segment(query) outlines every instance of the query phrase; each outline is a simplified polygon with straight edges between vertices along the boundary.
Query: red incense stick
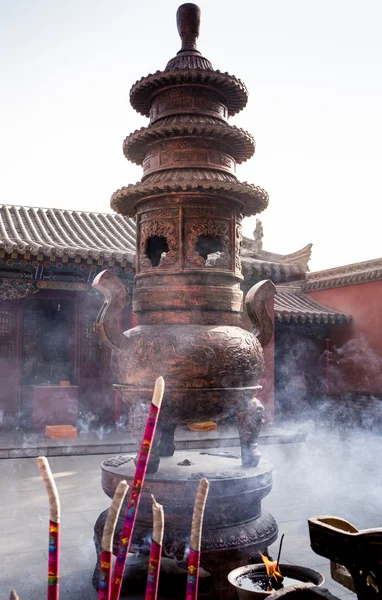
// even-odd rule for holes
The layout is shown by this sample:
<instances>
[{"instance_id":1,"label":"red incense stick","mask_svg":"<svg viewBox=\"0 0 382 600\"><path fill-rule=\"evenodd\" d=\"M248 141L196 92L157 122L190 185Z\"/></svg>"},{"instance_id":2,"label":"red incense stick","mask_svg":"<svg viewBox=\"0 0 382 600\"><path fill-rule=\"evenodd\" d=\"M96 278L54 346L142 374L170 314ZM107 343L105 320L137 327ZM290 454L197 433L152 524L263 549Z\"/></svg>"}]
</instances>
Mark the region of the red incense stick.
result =
<instances>
[{"instance_id":1,"label":"red incense stick","mask_svg":"<svg viewBox=\"0 0 382 600\"><path fill-rule=\"evenodd\" d=\"M100 571L98 593L98 600L110 600L111 588L111 570L114 532L121 508L127 491L129 486L125 480L124 481L119 482L113 497L111 505L109 509L107 519L104 528L101 542L100 565Z\"/></svg>"},{"instance_id":2,"label":"red incense stick","mask_svg":"<svg viewBox=\"0 0 382 600\"><path fill-rule=\"evenodd\" d=\"M45 485L48 496L50 508L49 536L48 557L48 577L47 600L58 600L59 596L59 580L60 558L60 502L58 492L56 486L48 461L45 457L38 457L37 460L38 467Z\"/></svg>"},{"instance_id":3,"label":"red incense stick","mask_svg":"<svg viewBox=\"0 0 382 600\"><path fill-rule=\"evenodd\" d=\"M164 382L163 377L159 377L156 381L149 413L146 424L140 451L138 457L135 474L131 491L124 524L119 544L118 551L112 577L111 592L111 600L119 600L125 566L132 536L137 512L140 500L142 486L143 486L155 432L164 390Z\"/></svg>"},{"instance_id":4,"label":"red incense stick","mask_svg":"<svg viewBox=\"0 0 382 600\"><path fill-rule=\"evenodd\" d=\"M190 549L188 561L187 587L186 592L186 600L197 600L198 592L198 584L200 564L200 554L202 531L204 511L209 489L209 483L206 478L201 479L199 484L195 502L192 523L190 543Z\"/></svg>"},{"instance_id":5,"label":"red incense stick","mask_svg":"<svg viewBox=\"0 0 382 600\"><path fill-rule=\"evenodd\" d=\"M149 563L145 600L156 600L157 596L162 548L163 535L164 529L164 517L163 506L156 502L154 496L152 496L153 504L152 508L153 514L153 531Z\"/></svg>"}]
</instances>

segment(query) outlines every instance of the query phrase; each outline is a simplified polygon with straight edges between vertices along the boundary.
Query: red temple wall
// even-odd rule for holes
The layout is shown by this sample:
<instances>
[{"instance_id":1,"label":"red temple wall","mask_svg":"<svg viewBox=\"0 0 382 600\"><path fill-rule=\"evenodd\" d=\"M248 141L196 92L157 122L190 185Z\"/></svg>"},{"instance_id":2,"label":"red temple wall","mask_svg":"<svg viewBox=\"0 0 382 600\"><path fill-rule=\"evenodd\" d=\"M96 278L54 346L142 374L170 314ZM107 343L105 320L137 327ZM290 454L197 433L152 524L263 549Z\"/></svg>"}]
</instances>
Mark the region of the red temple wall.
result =
<instances>
[{"instance_id":1,"label":"red temple wall","mask_svg":"<svg viewBox=\"0 0 382 600\"><path fill-rule=\"evenodd\" d=\"M334 328L330 336L331 358L329 365L329 393L334 395L354 392L359 393L363 392L378 395L382 394L382 280L316 291L308 292L309 297L328 307L351 314L353 318L349 325Z\"/></svg>"}]
</instances>

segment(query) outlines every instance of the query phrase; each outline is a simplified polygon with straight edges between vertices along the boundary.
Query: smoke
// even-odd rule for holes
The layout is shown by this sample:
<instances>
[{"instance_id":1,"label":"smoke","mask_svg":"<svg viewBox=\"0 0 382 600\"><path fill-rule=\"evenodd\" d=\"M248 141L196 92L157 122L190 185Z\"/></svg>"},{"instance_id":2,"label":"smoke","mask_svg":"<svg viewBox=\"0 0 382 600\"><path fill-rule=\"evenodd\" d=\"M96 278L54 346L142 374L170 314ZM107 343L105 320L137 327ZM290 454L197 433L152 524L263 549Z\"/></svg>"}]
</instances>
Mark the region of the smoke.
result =
<instances>
[{"instance_id":1,"label":"smoke","mask_svg":"<svg viewBox=\"0 0 382 600\"><path fill-rule=\"evenodd\" d=\"M374 391L378 390L382 396L382 356L371 347L365 334L362 334L349 340L340 347L333 347L333 351L330 355L330 376L334 390L344 392L351 390L360 391Z\"/></svg>"},{"instance_id":2,"label":"smoke","mask_svg":"<svg viewBox=\"0 0 382 600\"><path fill-rule=\"evenodd\" d=\"M322 515L334 515L350 521L358 528L382 527L381 495L382 491L382 463L379 459L382 452L382 440L381 436L359 428L343 431L322 427L307 428L307 440L303 443L264 446L261 450L264 459L271 460L274 465L274 487L264 503L265 508L270 511L279 523L280 533L288 532L290 526L285 524L291 521L300 520L307 535L306 520L309 516Z\"/></svg>"},{"instance_id":3,"label":"smoke","mask_svg":"<svg viewBox=\"0 0 382 600\"><path fill-rule=\"evenodd\" d=\"M275 423L289 422L291 426L310 431L322 427L344 431L356 428L364 428L375 432L382 431L382 357L373 350L368 343L366 336L359 336L348 341L339 348L334 347L328 352L324 347L325 341L283 330L276 343L275 360Z\"/></svg>"},{"instance_id":4,"label":"smoke","mask_svg":"<svg viewBox=\"0 0 382 600\"><path fill-rule=\"evenodd\" d=\"M359 529L382 526L381 496L382 492L382 462L380 458L382 451L382 358L370 345L366 336L358 336L337 347L332 346L327 354L325 340L286 331L278 332L275 347L275 425L289 432L297 431L306 433L306 441L302 443L265 446L261 447L262 457L274 463L274 486L263 506L270 511L279 523L280 534L286 533L287 549L289 542L290 555L286 552L285 559L304 564L304 553L309 547L306 518L316 515L335 515L351 522ZM300 523L302 532L300 539L296 533L292 523Z\"/></svg>"}]
</instances>

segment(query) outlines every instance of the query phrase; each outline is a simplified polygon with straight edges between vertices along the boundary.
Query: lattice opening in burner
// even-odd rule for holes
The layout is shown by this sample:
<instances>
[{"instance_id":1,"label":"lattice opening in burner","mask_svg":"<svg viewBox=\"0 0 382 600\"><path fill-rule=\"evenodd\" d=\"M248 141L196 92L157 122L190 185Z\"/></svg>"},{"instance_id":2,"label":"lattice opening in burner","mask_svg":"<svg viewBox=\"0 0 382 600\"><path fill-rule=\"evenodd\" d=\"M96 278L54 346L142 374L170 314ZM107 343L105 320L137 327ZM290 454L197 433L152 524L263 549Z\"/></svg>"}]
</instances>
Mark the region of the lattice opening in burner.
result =
<instances>
[{"instance_id":1,"label":"lattice opening in burner","mask_svg":"<svg viewBox=\"0 0 382 600\"><path fill-rule=\"evenodd\" d=\"M195 251L202 257L206 260L208 259L209 255L223 252L222 242L219 236L215 236L202 234L198 236L195 245Z\"/></svg>"},{"instance_id":2,"label":"lattice opening in burner","mask_svg":"<svg viewBox=\"0 0 382 600\"><path fill-rule=\"evenodd\" d=\"M159 265L161 258L169 252L169 248L166 237L162 236L151 236L147 239L146 246L146 254L150 262L153 267L157 267Z\"/></svg>"}]
</instances>

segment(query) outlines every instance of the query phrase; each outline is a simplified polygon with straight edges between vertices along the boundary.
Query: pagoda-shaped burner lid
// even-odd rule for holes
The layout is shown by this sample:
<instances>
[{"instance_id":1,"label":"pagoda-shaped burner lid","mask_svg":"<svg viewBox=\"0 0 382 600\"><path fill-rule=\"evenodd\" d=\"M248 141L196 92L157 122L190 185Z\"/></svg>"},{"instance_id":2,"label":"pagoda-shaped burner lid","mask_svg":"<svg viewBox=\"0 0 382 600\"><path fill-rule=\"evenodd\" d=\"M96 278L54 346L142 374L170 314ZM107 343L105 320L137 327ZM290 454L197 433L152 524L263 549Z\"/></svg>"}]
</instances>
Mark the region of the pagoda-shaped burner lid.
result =
<instances>
[{"instance_id":1,"label":"pagoda-shaped burner lid","mask_svg":"<svg viewBox=\"0 0 382 600\"><path fill-rule=\"evenodd\" d=\"M205 86L219 94L224 100L227 112L231 116L241 111L246 105L248 98L248 93L244 84L234 76L214 70L210 61L203 57L197 48L196 41L199 35L200 17L200 8L193 3L187 3L180 6L177 12L177 24L182 43L182 47L175 57L169 61L164 71L160 71L142 78L133 85L130 92L130 101L134 109L144 116L149 117L152 100L155 94L169 87L181 85Z\"/></svg>"},{"instance_id":2,"label":"pagoda-shaped burner lid","mask_svg":"<svg viewBox=\"0 0 382 600\"><path fill-rule=\"evenodd\" d=\"M124 187L114 193L111 200L111 207L118 212L127 216L135 216L138 204L148 197L179 193L202 194L224 198L240 207L240 212L245 216L256 214L265 209L268 203L268 194L257 186L238 181L235 170L237 165L252 157L255 149L255 141L250 134L227 123L227 118L241 110L246 105L248 93L243 83L233 76L213 69L210 62L201 55L196 44L199 35L200 9L194 4L189 3L181 5L177 12L177 23L182 45L176 56L170 60L165 70L144 77L133 85L130 94L131 105L139 112L151 119L149 125L134 132L125 139L123 149L127 159L143 167L143 176L141 182Z\"/></svg>"},{"instance_id":3,"label":"pagoda-shaped burner lid","mask_svg":"<svg viewBox=\"0 0 382 600\"><path fill-rule=\"evenodd\" d=\"M200 25L200 8L196 5L192 3L187 3L179 6L176 17L178 31L182 42L182 46L175 57L168 62L165 71L173 70L177 69L194 68L205 70L212 70L213 68L209 60L202 56L197 47L197 38L199 37Z\"/></svg>"}]
</instances>

